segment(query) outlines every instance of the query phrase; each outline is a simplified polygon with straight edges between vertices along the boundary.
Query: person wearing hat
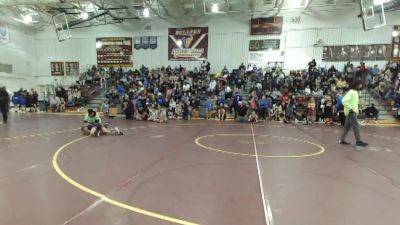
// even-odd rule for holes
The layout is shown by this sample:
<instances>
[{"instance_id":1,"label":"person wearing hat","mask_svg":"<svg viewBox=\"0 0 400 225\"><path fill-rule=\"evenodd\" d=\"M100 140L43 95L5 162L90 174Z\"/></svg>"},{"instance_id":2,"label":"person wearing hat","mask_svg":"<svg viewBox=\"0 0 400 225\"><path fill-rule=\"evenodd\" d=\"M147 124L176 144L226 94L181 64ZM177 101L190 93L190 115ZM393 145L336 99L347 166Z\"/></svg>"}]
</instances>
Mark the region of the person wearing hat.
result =
<instances>
[{"instance_id":1,"label":"person wearing hat","mask_svg":"<svg viewBox=\"0 0 400 225\"><path fill-rule=\"evenodd\" d=\"M2 115L4 124L5 123L7 123L8 117L9 106L10 102L10 98L8 93L5 87L1 87L0 90L0 108Z\"/></svg>"}]
</instances>

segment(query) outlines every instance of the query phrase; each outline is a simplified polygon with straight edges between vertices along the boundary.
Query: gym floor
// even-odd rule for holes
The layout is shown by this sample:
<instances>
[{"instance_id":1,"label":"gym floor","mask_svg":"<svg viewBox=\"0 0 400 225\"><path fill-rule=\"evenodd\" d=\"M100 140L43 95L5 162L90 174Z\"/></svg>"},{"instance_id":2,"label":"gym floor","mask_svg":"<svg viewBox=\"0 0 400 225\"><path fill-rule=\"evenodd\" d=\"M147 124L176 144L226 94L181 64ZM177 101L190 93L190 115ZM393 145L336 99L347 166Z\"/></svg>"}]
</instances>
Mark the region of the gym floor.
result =
<instances>
[{"instance_id":1,"label":"gym floor","mask_svg":"<svg viewBox=\"0 0 400 225\"><path fill-rule=\"evenodd\" d=\"M133 225L199 224L206 225L322 225L339 225L399 224L400 198L400 147L400 126L366 126L362 128L363 139L371 144L366 149L339 145L337 140L342 128L337 126L262 123L254 125L212 121L171 121L166 124L131 121L117 118L110 120L112 126L119 126L126 135L91 138L83 136L80 131L82 116L68 116L41 114L12 114L9 123L0 125L0 225L56 225L60 224ZM350 133L348 140L354 143L354 136Z\"/></svg>"}]
</instances>

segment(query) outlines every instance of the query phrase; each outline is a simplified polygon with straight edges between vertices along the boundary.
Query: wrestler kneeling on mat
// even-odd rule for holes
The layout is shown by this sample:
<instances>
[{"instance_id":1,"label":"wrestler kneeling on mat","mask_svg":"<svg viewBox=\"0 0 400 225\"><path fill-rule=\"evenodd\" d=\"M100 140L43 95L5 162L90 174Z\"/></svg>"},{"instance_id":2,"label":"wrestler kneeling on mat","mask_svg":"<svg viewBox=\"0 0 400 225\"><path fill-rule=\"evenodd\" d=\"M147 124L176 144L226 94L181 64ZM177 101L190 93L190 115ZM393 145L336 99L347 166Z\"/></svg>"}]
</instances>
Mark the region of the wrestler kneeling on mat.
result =
<instances>
[{"instance_id":1,"label":"wrestler kneeling on mat","mask_svg":"<svg viewBox=\"0 0 400 225\"><path fill-rule=\"evenodd\" d=\"M100 116L92 109L88 109L87 113L84 118L84 123L88 124L84 126L81 129L84 134L91 136L97 136L110 134L119 135L123 135L123 133L116 127L113 129L108 129L108 123L102 125Z\"/></svg>"}]
</instances>

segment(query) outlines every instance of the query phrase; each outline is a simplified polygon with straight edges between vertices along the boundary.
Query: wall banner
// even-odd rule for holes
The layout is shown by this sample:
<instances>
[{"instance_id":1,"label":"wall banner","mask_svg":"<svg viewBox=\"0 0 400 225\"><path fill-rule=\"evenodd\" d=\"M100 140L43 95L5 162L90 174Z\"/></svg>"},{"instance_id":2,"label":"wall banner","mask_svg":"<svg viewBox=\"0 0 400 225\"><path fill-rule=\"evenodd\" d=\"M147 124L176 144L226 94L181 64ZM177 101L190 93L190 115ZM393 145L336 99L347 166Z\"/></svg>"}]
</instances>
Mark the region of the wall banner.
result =
<instances>
[{"instance_id":1,"label":"wall banner","mask_svg":"<svg viewBox=\"0 0 400 225\"><path fill-rule=\"evenodd\" d=\"M126 37L116 37L112 38L96 38L97 48L97 60L98 66L103 67L133 67L132 56L133 49L132 48L133 43L132 42L132 38Z\"/></svg>"},{"instance_id":2,"label":"wall banner","mask_svg":"<svg viewBox=\"0 0 400 225\"><path fill-rule=\"evenodd\" d=\"M391 56L393 60L400 60L400 25L396 25L398 26L394 26L393 36L392 43L392 52Z\"/></svg>"},{"instance_id":3,"label":"wall banner","mask_svg":"<svg viewBox=\"0 0 400 225\"><path fill-rule=\"evenodd\" d=\"M148 49L149 47L149 37L147 36L143 36L142 38L141 36L142 48L144 49Z\"/></svg>"},{"instance_id":4,"label":"wall banner","mask_svg":"<svg viewBox=\"0 0 400 225\"><path fill-rule=\"evenodd\" d=\"M79 76L79 62L65 62L65 70L66 76Z\"/></svg>"},{"instance_id":5,"label":"wall banner","mask_svg":"<svg viewBox=\"0 0 400 225\"><path fill-rule=\"evenodd\" d=\"M134 40L134 48L138 50L141 49L156 49L158 45L157 42L157 36L144 36L140 37L135 37Z\"/></svg>"},{"instance_id":6,"label":"wall banner","mask_svg":"<svg viewBox=\"0 0 400 225\"><path fill-rule=\"evenodd\" d=\"M142 41L141 37L135 37L134 40L134 48L137 49L137 50L142 48Z\"/></svg>"},{"instance_id":7,"label":"wall banner","mask_svg":"<svg viewBox=\"0 0 400 225\"><path fill-rule=\"evenodd\" d=\"M150 49L156 49L158 44L157 43L157 36L151 36L150 35L149 40Z\"/></svg>"},{"instance_id":8,"label":"wall banner","mask_svg":"<svg viewBox=\"0 0 400 225\"><path fill-rule=\"evenodd\" d=\"M262 40L250 40L249 45L249 51L257 51L274 50L279 50L280 48L280 39L264 39Z\"/></svg>"},{"instance_id":9,"label":"wall banner","mask_svg":"<svg viewBox=\"0 0 400 225\"><path fill-rule=\"evenodd\" d=\"M391 46L390 44L369 44L365 45L354 45L332 46L323 46L323 54L322 58L326 61L341 61L345 62L350 61L366 61L387 60L390 58Z\"/></svg>"},{"instance_id":10,"label":"wall banner","mask_svg":"<svg viewBox=\"0 0 400 225\"><path fill-rule=\"evenodd\" d=\"M51 76L63 76L65 75L64 70L64 62L51 62Z\"/></svg>"},{"instance_id":11,"label":"wall banner","mask_svg":"<svg viewBox=\"0 0 400 225\"><path fill-rule=\"evenodd\" d=\"M169 28L168 49L168 57L170 61L198 61L202 60L207 59L208 55L208 27L190 27L186 28Z\"/></svg>"}]
</instances>

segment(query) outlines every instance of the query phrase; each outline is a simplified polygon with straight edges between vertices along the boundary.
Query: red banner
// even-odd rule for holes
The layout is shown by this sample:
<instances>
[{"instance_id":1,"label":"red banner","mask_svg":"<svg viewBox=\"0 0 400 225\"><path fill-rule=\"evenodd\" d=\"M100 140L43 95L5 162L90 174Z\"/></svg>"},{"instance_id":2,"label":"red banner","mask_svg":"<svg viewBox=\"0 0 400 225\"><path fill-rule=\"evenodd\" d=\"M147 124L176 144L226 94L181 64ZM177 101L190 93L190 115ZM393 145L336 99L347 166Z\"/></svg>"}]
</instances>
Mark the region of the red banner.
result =
<instances>
[{"instance_id":1,"label":"red banner","mask_svg":"<svg viewBox=\"0 0 400 225\"><path fill-rule=\"evenodd\" d=\"M51 75L54 76L63 76L65 75L64 70L64 62L51 62Z\"/></svg>"},{"instance_id":2,"label":"red banner","mask_svg":"<svg viewBox=\"0 0 400 225\"><path fill-rule=\"evenodd\" d=\"M168 56L170 61L200 61L208 58L208 27L190 27L186 28L169 28L168 49Z\"/></svg>"}]
</instances>

